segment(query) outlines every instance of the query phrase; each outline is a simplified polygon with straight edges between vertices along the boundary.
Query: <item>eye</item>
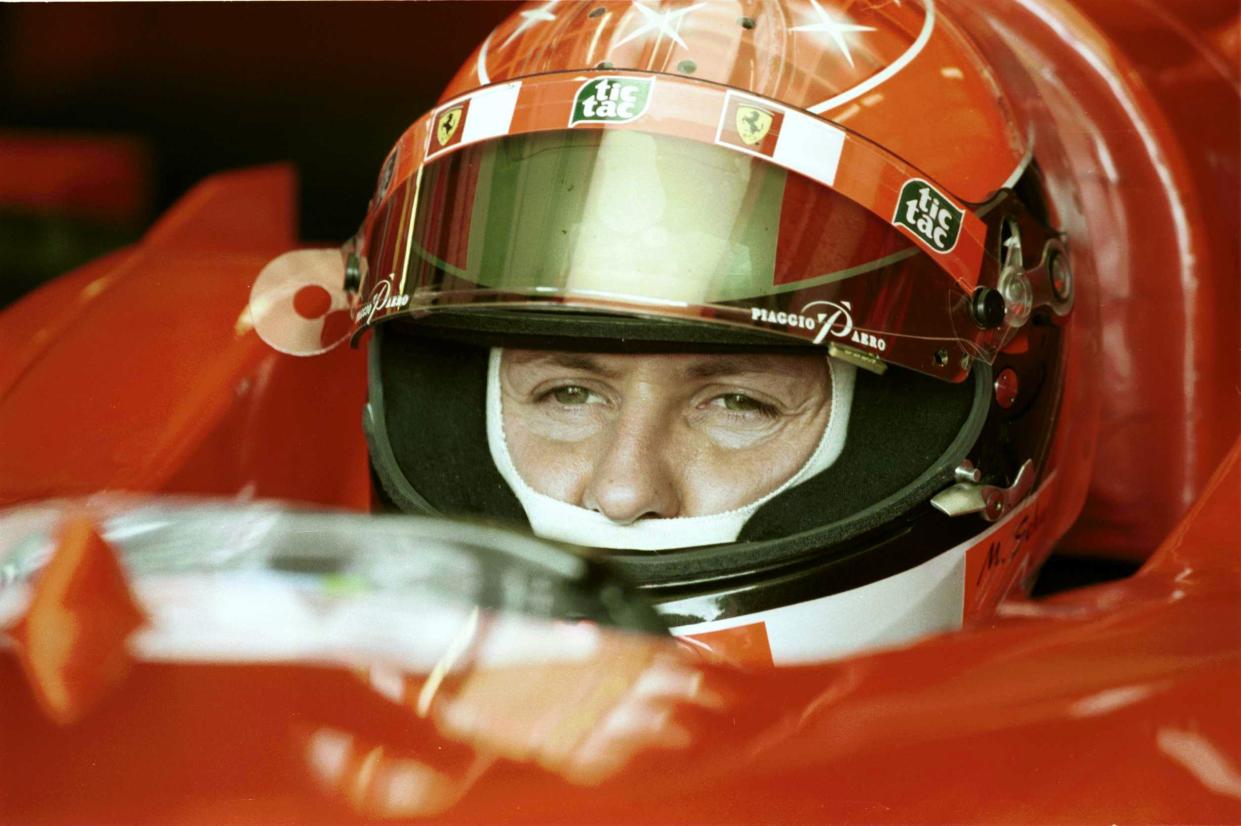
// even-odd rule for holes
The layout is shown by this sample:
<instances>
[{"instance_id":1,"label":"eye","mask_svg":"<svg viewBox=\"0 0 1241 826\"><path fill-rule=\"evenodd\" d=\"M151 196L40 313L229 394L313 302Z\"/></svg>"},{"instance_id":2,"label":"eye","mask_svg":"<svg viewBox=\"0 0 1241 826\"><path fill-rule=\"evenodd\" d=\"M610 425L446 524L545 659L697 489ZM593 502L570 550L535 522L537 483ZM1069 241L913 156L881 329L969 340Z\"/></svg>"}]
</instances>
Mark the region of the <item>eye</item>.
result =
<instances>
[{"instance_id":1,"label":"eye","mask_svg":"<svg viewBox=\"0 0 1241 826\"><path fill-rule=\"evenodd\" d=\"M775 406L760 401L742 393L727 393L713 399L712 404L718 405L731 412L742 413L752 413L772 418L776 417L779 412Z\"/></svg>"},{"instance_id":2,"label":"eye","mask_svg":"<svg viewBox=\"0 0 1241 826\"><path fill-rule=\"evenodd\" d=\"M565 385L553 389L544 395L544 399L549 397L559 404L566 406L579 406L598 402L599 398L597 394L584 387L577 385Z\"/></svg>"}]
</instances>

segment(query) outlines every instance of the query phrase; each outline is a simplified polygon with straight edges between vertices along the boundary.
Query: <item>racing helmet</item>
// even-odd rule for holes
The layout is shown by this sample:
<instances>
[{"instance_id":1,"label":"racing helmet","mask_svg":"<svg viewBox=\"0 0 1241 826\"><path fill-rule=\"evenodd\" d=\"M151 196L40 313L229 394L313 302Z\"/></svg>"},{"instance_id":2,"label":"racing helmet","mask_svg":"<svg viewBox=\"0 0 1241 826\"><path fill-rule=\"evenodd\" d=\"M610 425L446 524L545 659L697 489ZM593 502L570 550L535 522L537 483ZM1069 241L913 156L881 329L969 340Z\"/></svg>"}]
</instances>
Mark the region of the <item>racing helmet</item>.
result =
<instances>
[{"instance_id":1,"label":"racing helmet","mask_svg":"<svg viewBox=\"0 0 1241 826\"><path fill-rule=\"evenodd\" d=\"M522 523L543 536L599 548L656 608L675 633L704 654L753 664L809 662L903 641L989 615L1003 596L1025 586L1082 504L1082 486L1057 485L1057 464L1088 461L1091 433L1062 423L1089 415L1090 399L1071 367L1077 292L1069 244L1046 193L1032 144L994 68L933 0L862 4L821 0L746 0L688 3L604 0L528 5L494 30L460 70L437 105L407 129L385 160L363 227L344 249L355 343L370 331L369 397L364 416L377 499L387 508ZM575 353L815 353L826 359L833 409L816 452L799 473L717 531L719 520L684 520L676 541L647 544L596 519L585 536L564 529L584 508L539 500L512 465L498 421L497 361L507 347Z\"/></svg>"}]
</instances>

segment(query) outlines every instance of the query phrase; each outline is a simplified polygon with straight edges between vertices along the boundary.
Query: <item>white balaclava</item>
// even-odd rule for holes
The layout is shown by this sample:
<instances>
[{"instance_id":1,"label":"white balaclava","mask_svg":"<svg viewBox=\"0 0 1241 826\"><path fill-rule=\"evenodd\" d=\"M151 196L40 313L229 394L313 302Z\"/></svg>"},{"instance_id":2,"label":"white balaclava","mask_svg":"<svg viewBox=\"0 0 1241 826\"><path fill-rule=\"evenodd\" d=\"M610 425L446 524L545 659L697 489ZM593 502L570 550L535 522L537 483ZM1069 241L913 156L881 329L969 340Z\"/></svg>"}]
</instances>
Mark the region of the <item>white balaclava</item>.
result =
<instances>
[{"instance_id":1,"label":"white balaclava","mask_svg":"<svg viewBox=\"0 0 1241 826\"><path fill-rule=\"evenodd\" d=\"M844 447L851 407L855 374L854 366L827 358L832 392L829 417L817 447L801 468L781 486L750 504L725 512L696 517L642 518L630 524L617 524L601 513L552 498L531 488L519 474L510 454L504 432L500 380L501 348L493 348L490 354L486 392L486 431L491 456L499 472L518 498L536 536L595 548L642 550L658 550L693 547L735 541L747 520L764 503L825 470L836 461Z\"/></svg>"}]
</instances>

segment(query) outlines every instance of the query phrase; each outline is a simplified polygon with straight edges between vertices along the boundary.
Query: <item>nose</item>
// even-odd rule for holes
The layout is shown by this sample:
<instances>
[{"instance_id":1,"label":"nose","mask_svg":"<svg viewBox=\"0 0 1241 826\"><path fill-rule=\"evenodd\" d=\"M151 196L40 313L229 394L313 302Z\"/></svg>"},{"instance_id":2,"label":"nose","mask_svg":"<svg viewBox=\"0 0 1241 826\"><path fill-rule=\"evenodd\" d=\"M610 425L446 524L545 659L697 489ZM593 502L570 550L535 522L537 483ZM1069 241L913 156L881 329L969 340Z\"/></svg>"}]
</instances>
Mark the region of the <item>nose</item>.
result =
<instances>
[{"instance_id":1,"label":"nose","mask_svg":"<svg viewBox=\"0 0 1241 826\"><path fill-rule=\"evenodd\" d=\"M616 423L606 447L595 464L591 478L584 488L582 506L601 513L615 523L627 525L643 518L667 518L679 515L681 508L681 498L673 467L670 428L664 426L656 410L625 409Z\"/></svg>"}]
</instances>

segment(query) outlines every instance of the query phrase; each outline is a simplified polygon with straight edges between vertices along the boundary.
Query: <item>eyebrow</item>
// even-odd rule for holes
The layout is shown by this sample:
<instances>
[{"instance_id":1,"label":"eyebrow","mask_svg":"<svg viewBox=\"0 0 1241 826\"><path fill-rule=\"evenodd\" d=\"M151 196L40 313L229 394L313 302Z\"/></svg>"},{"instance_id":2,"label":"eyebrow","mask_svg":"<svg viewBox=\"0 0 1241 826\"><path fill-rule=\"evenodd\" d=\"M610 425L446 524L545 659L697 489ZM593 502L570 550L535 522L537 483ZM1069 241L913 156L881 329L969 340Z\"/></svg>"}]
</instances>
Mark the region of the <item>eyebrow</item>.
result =
<instances>
[{"instance_id":1,"label":"eyebrow","mask_svg":"<svg viewBox=\"0 0 1241 826\"><path fill-rule=\"evenodd\" d=\"M763 354L725 356L716 356L696 361L685 368L684 374L687 379L703 380L727 376L758 373L787 375L787 371ZM542 353L527 359L521 359L520 364L545 364L590 373L607 378L618 378L622 372L608 367L592 354L558 351Z\"/></svg>"},{"instance_id":2,"label":"eyebrow","mask_svg":"<svg viewBox=\"0 0 1241 826\"><path fill-rule=\"evenodd\" d=\"M708 379L722 376L761 372L770 372L772 368L770 360L762 356L739 356L726 358L715 358L694 363L686 369L686 374L689 378L700 379Z\"/></svg>"},{"instance_id":3,"label":"eyebrow","mask_svg":"<svg viewBox=\"0 0 1241 826\"><path fill-rule=\"evenodd\" d=\"M615 378L620 375L617 371L607 368L598 360L592 356L585 354L566 352L555 352L538 356L526 363L546 363L565 368L592 373L609 378Z\"/></svg>"}]
</instances>

